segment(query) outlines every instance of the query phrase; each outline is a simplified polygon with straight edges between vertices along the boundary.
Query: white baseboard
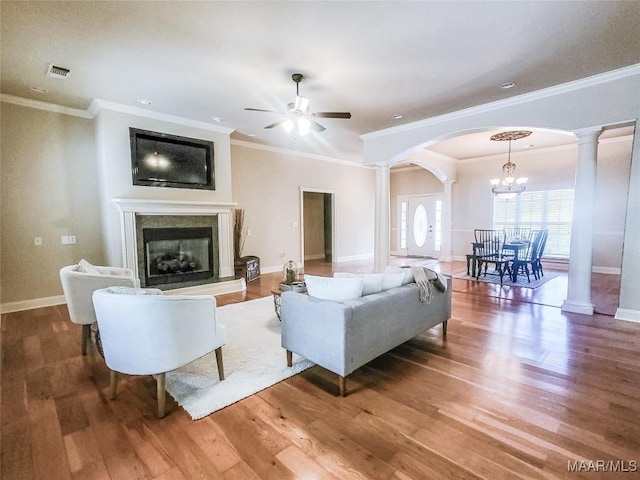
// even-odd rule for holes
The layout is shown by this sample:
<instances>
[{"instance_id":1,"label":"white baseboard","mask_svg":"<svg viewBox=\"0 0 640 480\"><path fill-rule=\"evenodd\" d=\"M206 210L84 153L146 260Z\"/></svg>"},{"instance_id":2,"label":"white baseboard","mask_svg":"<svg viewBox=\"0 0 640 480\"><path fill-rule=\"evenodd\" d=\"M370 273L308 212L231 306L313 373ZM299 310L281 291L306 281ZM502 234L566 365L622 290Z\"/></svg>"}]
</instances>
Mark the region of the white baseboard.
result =
<instances>
[{"instance_id":1,"label":"white baseboard","mask_svg":"<svg viewBox=\"0 0 640 480\"><path fill-rule=\"evenodd\" d=\"M615 320L620 320L638 323L640 323L640 310L634 310L628 309L618 308L615 315Z\"/></svg>"},{"instance_id":2,"label":"white baseboard","mask_svg":"<svg viewBox=\"0 0 640 480\"><path fill-rule=\"evenodd\" d=\"M27 310L52 306L56 305L65 304L66 302L64 295L60 295L56 296L47 297L4 303L0 306L1 313L10 313Z\"/></svg>"},{"instance_id":3,"label":"white baseboard","mask_svg":"<svg viewBox=\"0 0 640 480\"><path fill-rule=\"evenodd\" d=\"M347 256L337 258L336 263L348 262L355 261L370 260L374 258L374 253L369 253L371 254L363 254L359 255Z\"/></svg>"}]
</instances>

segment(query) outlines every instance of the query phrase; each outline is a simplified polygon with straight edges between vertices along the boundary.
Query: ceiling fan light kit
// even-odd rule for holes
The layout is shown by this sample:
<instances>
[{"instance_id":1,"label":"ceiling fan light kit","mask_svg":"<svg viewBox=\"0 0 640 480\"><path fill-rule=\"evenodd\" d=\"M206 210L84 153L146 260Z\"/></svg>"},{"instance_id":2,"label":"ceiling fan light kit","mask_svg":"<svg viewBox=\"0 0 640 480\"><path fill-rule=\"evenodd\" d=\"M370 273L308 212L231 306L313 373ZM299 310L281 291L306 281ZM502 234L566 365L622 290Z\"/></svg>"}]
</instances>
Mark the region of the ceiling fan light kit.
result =
<instances>
[{"instance_id":1,"label":"ceiling fan light kit","mask_svg":"<svg viewBox=\"0 0 640 480\"><path fill-rule=\"evenodd\" d=\"M287 119L279 121L264 127L266 129L270 129L280 125L287 133L294 131L301 136L307 135L312 129L319 133L327 129L312 118L326 118L347 119L351 118L350 112L309 112L309 106L310 102L308 98L299 95L299 84L304 77L299 73L294 73L291 78L296 84L296 96L294 102L288 103L286 112L281 112L247 107L245 110L272 113L277 113L283 115L287 115Z\"/></svg>"},{"instance_id":2,"label":"ceiling fan light kit","mask_svg":"<svg viewBox=\"0 0 640 480\"><path fill-rule=\"evenodd\" d=\"M510 160L511 150L511 141L530 136L532 132L525 130L519 131L509 131L496 134L489 138L493 141L509 141L508 156L508 160L502 167L503 175L503 179L495 178L490 180L492 187L492 192L494 195L509 199L521 194L526 188L527 177L521 177L515 178L514 173L517 165Z\"/></svg>"}]
</instances>

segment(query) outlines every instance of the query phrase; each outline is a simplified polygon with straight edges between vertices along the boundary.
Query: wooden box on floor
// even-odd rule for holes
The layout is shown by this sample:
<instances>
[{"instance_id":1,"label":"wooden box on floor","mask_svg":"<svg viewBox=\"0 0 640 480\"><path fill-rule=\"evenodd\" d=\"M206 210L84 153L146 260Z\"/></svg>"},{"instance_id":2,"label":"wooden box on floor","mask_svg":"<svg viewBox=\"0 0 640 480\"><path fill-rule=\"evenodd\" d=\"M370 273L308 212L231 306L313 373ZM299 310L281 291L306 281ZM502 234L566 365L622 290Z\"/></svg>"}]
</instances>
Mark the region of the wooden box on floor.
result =
<instances>
[{"instance_id":1,"label":"wooden box on floor","mask_svg":"<svg viewBox=\"0 0 640 480\"><path fill-rule=\"evenodd\" d=\"M236 277L244 277L248 283L260 277L260 261L259 257L255 256L245 256L235 260L235 273Z\"/></svg>"}]
</instances>

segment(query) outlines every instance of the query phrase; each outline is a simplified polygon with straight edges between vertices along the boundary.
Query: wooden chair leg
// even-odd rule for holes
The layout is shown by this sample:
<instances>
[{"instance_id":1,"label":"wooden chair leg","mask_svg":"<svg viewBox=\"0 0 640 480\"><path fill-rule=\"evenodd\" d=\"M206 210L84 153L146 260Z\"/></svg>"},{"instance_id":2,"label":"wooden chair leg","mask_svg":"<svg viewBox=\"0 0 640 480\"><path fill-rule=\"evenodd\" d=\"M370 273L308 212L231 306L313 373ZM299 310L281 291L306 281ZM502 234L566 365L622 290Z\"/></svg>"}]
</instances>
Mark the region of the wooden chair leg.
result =
<instances>
[{"instance_id":1,"label":"wooden chair leg","mask_svg":"<svg viewBox=\"0 0 640 480\"><path fill-rule=\"evenodd\" d=\"M219 376L220 381L224 380L225 377L224 374L223 358L222 353L222 347L220 347L215 350L215 353L217 365Z\"/></svg>"},{"instance_id":2,"label":"wooden chair leg","mask_svg":"<svg viewBox=\"0 0 640 480\"><path fill-rule=\"evenodd\" d=\"M117 394L117 386L118 374L116 371L112 370L110 372L110 399L115 399Z\"/></svg>"},{"instance_id":3,"label":"wooden chair leg","mask_svg":"<svg viewBox=\"0 0 640 480\"><path fill-rule=\"evenodd\" d=\"M163 418L165 415L166 386L165 379L165 373L161 373L157 375L157 399L158 407L157 414L159 418Z\"/></svg>"},{"instance_id":4,"label":"wooden chair leg","mask_svg":"<svg viewBox=\"0 0 640 480\"><path fill-rule=\"evenodd\" d=\"M346 377L342 376L339 376L339 385L340 395L341 397L345 397L346 393Z\"/></svg>"},{"instance_id":5,"label":"wooden chair leg","mask_svg":"<svg viewBox=\"0 0 640 480\"><path fill-rule=\"evenodd\" d=\"M87 352L87 346L89 342L91 333L91 326L90 324L86 324L82 326L82 355L85 356Z\"/></svg>"},{"instance_id":6,"label":"wooden chair leg","mask_svg":"<svg viewBox=\"0 0 640 480\"><path fill-rule=\"evenodd\" d=\"M286 350L287 365L288 367L292 367L292 352L288 350Z\"/></svg>"},{"instance_id":7,"label":"wooden chair leg","mask_svg":"<svg viewBox=\"0 0 640 480\"><path fill-rule=\"evenodd\" d=\"M443 323L443 339L445 339L447 334L447 321L446 319Z\"/></svg>"}]
</instances>

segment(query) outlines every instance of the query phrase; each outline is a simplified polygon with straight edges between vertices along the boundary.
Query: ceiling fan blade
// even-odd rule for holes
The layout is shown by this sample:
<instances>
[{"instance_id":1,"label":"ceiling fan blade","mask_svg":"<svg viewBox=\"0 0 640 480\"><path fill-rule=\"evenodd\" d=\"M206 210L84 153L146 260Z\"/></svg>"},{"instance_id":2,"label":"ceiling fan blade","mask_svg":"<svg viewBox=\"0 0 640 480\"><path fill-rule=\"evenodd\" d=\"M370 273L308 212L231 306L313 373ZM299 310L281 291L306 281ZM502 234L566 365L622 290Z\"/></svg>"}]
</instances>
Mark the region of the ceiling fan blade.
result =
<instances>
[{"instance_id":1,"label":"ceiling fan blade","mask_svg":"<svg viewBox=\"0 0 640 480\"><path fill-rule=\"evenodd\" d=\"M281 112L269 110L255 108L251 108L248 107L243 109L247 111L252 111L263 112L272 113L285 114L285 112Z\"/></svg>"},{"instance_id":2,"label":"ceiling fan blade","mask_svg":"<svg viewBox=\"0 0 640 480\"><path fill-rule=\"evenodd\" d=\"M318 123L312 120L310 120L310 125L315 131L320 132L321 132L327 129Z\"/></svg>"},{"instance_id":3,"label":"ceiling fan blade","mask_svg":"<svg viewBox=\"0 0 640 480\"><path fill-rule=\"evenodd\" d=\"M351 117L351 113L347 112L315 112L312 116L319 118L329 118L350 119Z\"/></svg>"},{"instance_id":4,"label":"ceiling fan blade","mask_svg":"<svg viewBox=\"0 0 640 480\"><path fill-rule=\"evenodd\" d=\"M270 129L281 125L286 122L287 122L287 119L285 119L266 126L263 128L268 129Z\"/></svg>"}]
</instances>

